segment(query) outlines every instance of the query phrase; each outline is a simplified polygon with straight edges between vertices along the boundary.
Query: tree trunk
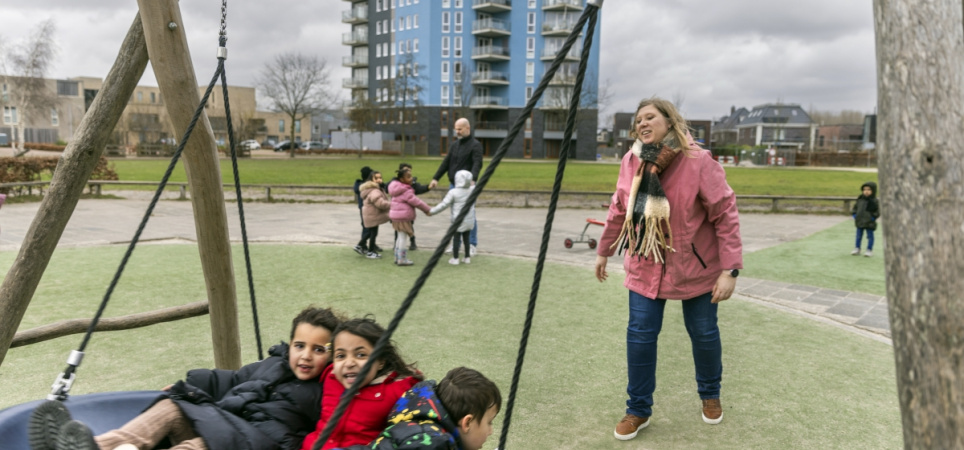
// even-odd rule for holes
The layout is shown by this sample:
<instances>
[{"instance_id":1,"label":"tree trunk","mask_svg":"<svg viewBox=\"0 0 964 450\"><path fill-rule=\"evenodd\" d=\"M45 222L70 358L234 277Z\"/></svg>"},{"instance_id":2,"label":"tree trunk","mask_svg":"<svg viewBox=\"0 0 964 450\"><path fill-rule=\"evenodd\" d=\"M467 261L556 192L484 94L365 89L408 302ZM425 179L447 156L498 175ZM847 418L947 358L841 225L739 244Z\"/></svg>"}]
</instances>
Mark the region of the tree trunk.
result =
<instances>
[{"instance_id":1,"label":"tree trunk","mask_svg":"<svg viewBox=\"0 0 964 450\"><path fill-rule=\"evenodd\" d=\"M961 0L874 0L874 14L877 37L879 129L878 140L882 212L886 242L887 289L905 448L964 448L964 302L960 301L964 288L964 130L964 75L964 13Z\"/></svg>"},{"instance_id":2,"label":"tree trunk","mask_svg":"<svg viewBox=\"0 0 964 450\"><path fill-rule=\"evenodd\" d=\"M68 145L54 174L49 188L29 229L17 257L0 286L0 365L3 360L30 301L83 190L110 136L147 65L148 56L140 19L135 18L114 64L94 102L84 116L72 142Z\"/></svg>"}]
</instances>

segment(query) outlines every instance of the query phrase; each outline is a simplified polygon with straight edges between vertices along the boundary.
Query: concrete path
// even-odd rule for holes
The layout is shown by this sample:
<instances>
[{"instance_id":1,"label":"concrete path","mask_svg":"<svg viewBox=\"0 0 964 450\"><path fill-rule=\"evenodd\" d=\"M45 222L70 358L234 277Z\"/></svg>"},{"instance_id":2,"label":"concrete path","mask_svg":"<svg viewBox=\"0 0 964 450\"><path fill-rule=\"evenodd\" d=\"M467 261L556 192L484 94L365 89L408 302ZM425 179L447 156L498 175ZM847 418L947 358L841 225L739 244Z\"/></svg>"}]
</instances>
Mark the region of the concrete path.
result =
<instances>
[{"instance_id":1,"label":"concrete path","mask_svg":"<svg viewBox=\"0 0 964 450\"><path fill-rule=\"evenodd\" d=\"M879 296L756 279L741 275L737 285L737 297L830 323L884 342L890 342L886 299ZM245 203L245 212L249 241L254 242L309 243L351 246L358 242L360 231L358 208L353 204ZM124 200L81 200L61 238L60 247L121 244L129 242L146 210L151 192L123 192ZM547 212L545 208L485 208L478 210L480 253L528 259L537 258ZM844 221L846 217L813 215L802 221L798 215L760 214L742 214L740 220L745 254L804 237ZM562 244L567 237L577 240L586 225L586 218L605 219L605 210L558 209L554 221L547 261L593 268L596 254L586 243L575 243L570 250ZM191 204L185 201L165 200L159 203L141 237L141 241L196 241L196 235ZM5 205L0 212L0 251L17 251L39 207L38 203ZM416 222L418 246L425 250L433 249L449 225L448 212L436 217L419 216ZM241 241L237 205L228 204L231 240ZM384 227L380 245L388 249L392 246L390 234ZM586 234L598 239L601 227L591 224ZM610 270L621 270L621 264L612 260ZM745 275L752 275L752 268L747 268ZM388 257L379 263L390 264Z\"/></svg>"}]
</instances>

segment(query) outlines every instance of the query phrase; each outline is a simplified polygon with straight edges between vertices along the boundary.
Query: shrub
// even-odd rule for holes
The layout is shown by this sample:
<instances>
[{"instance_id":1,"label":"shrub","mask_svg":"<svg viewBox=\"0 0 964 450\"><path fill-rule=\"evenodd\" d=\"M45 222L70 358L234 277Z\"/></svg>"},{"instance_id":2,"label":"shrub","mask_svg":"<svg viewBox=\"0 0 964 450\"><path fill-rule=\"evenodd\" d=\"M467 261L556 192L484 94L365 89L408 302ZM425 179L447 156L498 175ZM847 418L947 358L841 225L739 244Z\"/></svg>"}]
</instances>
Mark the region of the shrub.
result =
<instances>
[{"instance_id":1,"label":"shrub","mask_svg":"<svg viewBox=\"0 0 964 450\"><path fill-rule=\"evenodd\" d=\"M34 158L14 157L0 157L0 183L16 183L38 181L42 181L46 173L48 178L52 176L61 158L55 157L38 157ZM113 165L105 156L101 156L91 174L90 180L119 180ZM0 192L19 195L23 193L24 187L0 188Z\"/></svg>"}]
</instances>

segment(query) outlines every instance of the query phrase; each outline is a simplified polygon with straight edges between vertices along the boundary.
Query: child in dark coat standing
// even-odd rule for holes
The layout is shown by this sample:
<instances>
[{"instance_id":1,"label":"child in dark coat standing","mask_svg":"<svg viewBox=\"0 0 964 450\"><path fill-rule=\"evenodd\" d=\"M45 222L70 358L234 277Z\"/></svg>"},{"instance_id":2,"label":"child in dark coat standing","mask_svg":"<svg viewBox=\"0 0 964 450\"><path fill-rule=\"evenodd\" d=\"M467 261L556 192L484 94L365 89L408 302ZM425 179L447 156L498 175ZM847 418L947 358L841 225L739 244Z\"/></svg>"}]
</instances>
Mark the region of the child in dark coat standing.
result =
<instances>
[{"instance_id":1,"label":"child in dark coat standing","mask_svg":"<svg viewBox=\"0 0 964 450\"><path fill-rule=\"evenodd\" d=\"M369 166L364 166L360 171L361 175L361 179L356 179L353 186L353 190L360 214L362 227L361 239L358 245L354 246L354 251L360 255L365 256L369 256L369 252L379 253L382 250L379 248L369 248L365 243L370 240L369 231L364 222L364 217L362 210L364 204L364 200L361 194L361 185L365 183L371 179L371 175L373 171Z\"/></svg>"},{"instance_id":2,"label":"child in dark coat standing","mask_svg":"<svg viewBox=\"0 0 964 450\"><path fill-rule=\"evenodd\" d=\"M857 199L852 209L852 214L855 221L856 231L855 249L850 254L855 256L860 254L862 237L865 232L867 236L867 249L863 256L868 257L873 256L874 236L874 232L877 225L876 220L880 216L878 199L876 197L877 184L873 182L866 182L861 187L862 194Z\"/></svg>"}]
</instances>

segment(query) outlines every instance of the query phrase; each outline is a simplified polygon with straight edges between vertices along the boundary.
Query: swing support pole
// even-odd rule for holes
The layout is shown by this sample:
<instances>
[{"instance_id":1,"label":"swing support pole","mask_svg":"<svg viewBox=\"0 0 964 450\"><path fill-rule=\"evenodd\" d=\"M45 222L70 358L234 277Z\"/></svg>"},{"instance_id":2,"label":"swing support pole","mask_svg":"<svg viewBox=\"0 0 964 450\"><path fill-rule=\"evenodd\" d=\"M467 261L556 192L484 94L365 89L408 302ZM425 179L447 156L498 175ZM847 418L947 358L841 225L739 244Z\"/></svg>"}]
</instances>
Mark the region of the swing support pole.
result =
<instances>
[{"instance_id":1,"label":"swing support pole","mask_svg":"<svg viewBox=\"0 0 964 450\"><path fill-rule=\"evenodd\" d=\"M147 65L148 53L140 18L136 16L119 51L117 58L102 87L77 129L74 140L67 146L55 171L47 194L43 197L37 213L24 239L18 255L0 286L0 361L1 365L50 259L75 208L86 184Z\"/></svg>"},{"instance_id":2,"label":"swing support pole","mask_svg":"<svg viewBox=\"0 0 964 450\"><path fill-rule=\"evenodd\" d=\"M206 114L202 112L199 122L185 145L183 160L191 192L199 250L209 303L215 363L217 368L233 370L241 367L239 323L226 209L217 149L213 132ZM159 87L175 129L182 133L188 128L195 110L201 99L177 0L138 0L138 4L148 51Z\"/></svg>"}]
</instances>

